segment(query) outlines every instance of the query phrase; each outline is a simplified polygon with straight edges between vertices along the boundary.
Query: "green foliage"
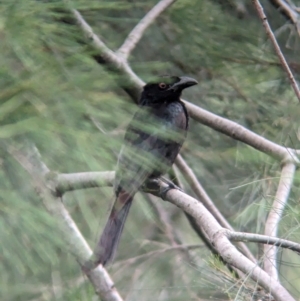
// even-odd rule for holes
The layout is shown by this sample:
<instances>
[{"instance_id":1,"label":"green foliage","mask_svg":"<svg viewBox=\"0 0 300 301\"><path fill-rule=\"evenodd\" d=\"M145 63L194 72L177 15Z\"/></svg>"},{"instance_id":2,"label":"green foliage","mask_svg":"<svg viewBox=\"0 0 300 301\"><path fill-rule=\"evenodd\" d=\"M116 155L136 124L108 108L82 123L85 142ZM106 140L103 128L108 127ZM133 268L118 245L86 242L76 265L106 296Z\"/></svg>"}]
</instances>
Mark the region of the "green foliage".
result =
<instances>
[{"instance_id":1,"label":"green foliage","mask_svg":"<svg viewBox=\"0 0 300 301\"><path fill-rule=\"evenodd\" d=\"M7 142L20 142L25 136L36 144L50 169L57 172L101 171L114 169L125 126L135 110L135 106L114 80L115 76L93 59L94 51L88 47L80 30L72 21L68 8L78 8L95 31L114 50L120 46L132 28L156 2L76 0L71 2L31 0L26 1L6 0L0 3L0 137L1 146L0 197L0 267L1 273L0 300L92 300L93 291L90 285L79 281L82 274L76 262L66 251L66 247L60 236L55 223L32 188L29 177L7 151ZM131 67L145 80L157 74L187 74L199 79L200 84L184 94L186 99L217 114L233 120L272 140L290 147L299 148L298 130L299 105L257 18L251 8L247 17L239 19L217 1L185 0L176 2L148 29L130 57ZM209 252L203 248L191 251L192 258L186 257L183 252L171 251L130 264L126 259L168 246L170 242L162 229L152 208L139 194L129 216L116 263L109 269L121 294L131 300L189 300L195 297L229 298L238 293L245 298L224 267L214 270L220 265L211 259ZM266 156L191 120L190 132L182 153L218 207L238 230L261 232L277 186L279 165ZM111 188L69 192L63 199L72 216L89 243L93 247L106 218L112 194ZM290 206L286 211L281 227L282 236L299 241L298 176L292 193ZM199 239L182 214L164 203L163 208L172 213L172 224L185 244L199 243ZM290 260L288 251L283 251L282 273L289 289L298 295L296 272L289 266ZM296 43L291 50L284 48L289 34L284 32L279 39L288 60L294 60L299 49ZM272 24L277 24L278 13L265 3ZM299 258L293 258L294 264L299 264ZM257 252L256 246L251 245L252 251Z\"/></svg>"}]
</instances>

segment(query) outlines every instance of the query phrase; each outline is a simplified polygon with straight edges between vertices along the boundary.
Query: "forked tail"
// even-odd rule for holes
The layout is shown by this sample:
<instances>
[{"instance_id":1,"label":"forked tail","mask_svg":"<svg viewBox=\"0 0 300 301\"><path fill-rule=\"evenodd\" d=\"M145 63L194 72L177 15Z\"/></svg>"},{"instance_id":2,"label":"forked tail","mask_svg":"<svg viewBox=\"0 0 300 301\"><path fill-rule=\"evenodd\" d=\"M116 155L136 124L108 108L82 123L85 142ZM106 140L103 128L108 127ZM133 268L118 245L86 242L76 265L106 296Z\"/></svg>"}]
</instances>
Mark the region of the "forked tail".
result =
<instances>
[{"instance_id":1,"label":"forked tail","mask_svg":"<svg viewBox=\"0 0 300 301\"><path fill-rule=\"evenodd\" d=\"M106 265L110 261L112 261L116 252L120 239L128 213L132 203L133 196L125 192L121 192L118 196L115 202L107 222L105 226L101 236L95 252L96 262L98 264Z\"/></svg>"}]
</instances>

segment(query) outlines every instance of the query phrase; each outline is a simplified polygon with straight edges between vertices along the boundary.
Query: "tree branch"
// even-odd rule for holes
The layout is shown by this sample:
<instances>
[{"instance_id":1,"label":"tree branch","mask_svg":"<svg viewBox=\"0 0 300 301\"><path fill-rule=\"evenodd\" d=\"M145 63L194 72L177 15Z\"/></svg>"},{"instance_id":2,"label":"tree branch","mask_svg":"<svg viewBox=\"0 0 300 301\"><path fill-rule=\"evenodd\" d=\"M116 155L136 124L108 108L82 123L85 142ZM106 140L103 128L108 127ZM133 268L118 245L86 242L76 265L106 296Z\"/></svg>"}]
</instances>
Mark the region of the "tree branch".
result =
<instances>
[{"instance_id":1,"label":"tree branch","mask_svg":"<svg viewBox=\"0 0 300 301\"><path fill-rule=\"evenodd\" d=\"M192 170L187 164L180 154L178 155L175 162L176 165L179 169L186 180L189 184L191 188L199 199L210 212L219 223L223 227L228 229L234 231L234 230L221 213L210 198ZM252 262L256 263L256 259L244 243L238 243L238 244L242 251Z\"/></svg>"},{"instance_id":2,"label":"tree branch","mask_svg":"<svg viewBox=\"0 0 300 301\"><path fill-rule=\"evenodd\" d=\"M116 65L121 65L122 63L121 59L114 52L108 48L104 42L94 33L92 28L90 26L76 9L72 9L72 12L78 24L84 33L86 37L90 42L93 47L99 51L99 53L103 58L103 59L111 64Z\"/></svg>"},{"instance_id":3,"label":"tree branch","mask_svg":"<svg viewBox=\"0 0 300 301\"><path fill-rule=\"evenodd\" d=\"M53 178L55 185L55 194L59 195L63 195L64 193L78 189L94 188L97 187L113 186L113 184L115 173L114 171L106 171L104 172L87 172L67 174L59 174L54 176L54 179L50 172L47 176L48 180L49 179ZM164 224L165 232L173 246L176 241L165 217L160 216L160 218ZM247 252L247 247L240 244L243 251L255 262L253 255L249 256L250 251ZM161 207L157 203L156 206ZM202 197L197 195L200 199ZM159 215L162 213L160 211ZM232 229L231 227L227 229ZM198 225L195 226L198 228Z\"/></svg>"},{"instance_id":4,"label":"tree branch","mask_svg":"<svg viewBox=\"0 0 300 301\"><path fill-rule=\"evenodd\" d=\"M67 174L61 174L55 175L56 189L57 192L60 196L66 192L75 190L79 189L92 188L106 186L113 186L113 184L115 173L114 171L107 171L103 172L87 172ZM51 179L51 175L47 177Z\"/></svg>"},{"instance_id":5,"label":"tree branch","mask_svg":"<svg viewBox=\"0 0 300 301\"><path fill-rule=\"evenodd\" d=\"M261 5L259 0L252 0L253 3L257 11L258 15L262 22L267 34L273 45L276 53L281 63L283 68L286 72L289 79L296 95L299 101L300 101L300 93L298 85L287 63L278 43L277 42L276 38L269 24L266 16L263 9L262 5Z\"/></svg>"},{"instance_id":6,"label":"tree branch","mask_svg":"<svg viewBox=\"0 0 300 301\"><path fill-rule=\"evenodd\" d=\"M278 246L296 251L300 253L300 244L288 240L280 239L273 236L278 234L274 227L277 226L288 197L289 191L292 184L295 170L295 166L290 163L285 164L282 170L280 181L270 216L276 217L269 222L267 220L266 224L271 225L271 221L276 222L270 227L274 232L272 236L240 232L236 232L218 210L201 185L193 172L186 163L184 159L179 155L176 159L175 163L199 199L216 219L222 227L228 229L228 239L235 241L243 241L256 242ZM94 188L99 187L113 186L115 171L105 171L103 172L86 172L66 174L58 174L55 179L56 189L61 194L78 189ZM165 230L172 245L174 242L173 234L169 234L170 230L169 228ZM168 225L166 216L159 216L165 226ZM159 214L165 214L159 206ZM22 159L23 167L27 168ZM257 261L253 258L249 258L253 261ZM45 175L49 178L49 173Z\"/></svg>"},{"instance_id":7,"label":"tree branch","mask_svg":"<svg viewBox=\"0 0 300 301\"><path fill-rule=\"evenodd\" d=\"M41 160L37 149L33 147L24 151L20 151L10 146L8 149L9 152L21 165L28 172L32 179L32 183L36 191L41 198L46 208L56 220L61 231L64 241L67 243L68 249L77 260L82 268L92 255L92 251L67 210L62 203L60 198L55 197L52 192L55 192L54 182L50 181L46 181L44 177L49 170ZM100 264L98 267L88 272L83 269L93 286L96 292L103 301L121 301L123 300L116 289L112 280L106 270Z\"/></svg>"},{"instance_id":8,"label":"tree branch","mask_svg":"<svg viewBox=\"0 0 300 301\"><path fill-rule=\"evenodd\" d=\"M193 217L209 238L216 249L226 262L247 274L255 281L267 290L271 292L277 301L295 301L280 283L239 252L231 243L226 236L226 230L222 228L212 215L200 202L178 190L172 189L167 192L165 199L180 208ZM71 252L82 266L85 264L92 254L91 250L66 209L63 204L58 198L55 198L51 192L55 191L54 184L52 181L45 182L43 175L36 171L36 166L26 159L28 157L18 150L11 148L9 150L16 160L30 173L33 180L33 184L37 192L41 197L46 207L57 220L62 232ZM103 266L99 266L94 269L86 273L93 285L96 291L103 300L122 300L115 288L109 276ZM159 185L152 192L159 196L168 186L163 182L159 180L155 183ZM42 164L36 164L39 166L46 166Z\"/></svg>"},{"instance_id":9,"label":"tree branch","mask_svg":"<svg viewBox=\"0 0 300 301\"><path fill-rule=\"evenodd\" d=\"M119 261L114 264L114 268L118 268L120 266L124 264L134 264L140 260L143 259L143 260L150 257L160 255L170 251L181 251L192 250L202 248L205 246L201 244L192 244L190 245L178 245L167 247L165 248L152 251L139 255L135 257L130 258L120 261Z\"/></svg>"},{"instance_id":10,"label":"tree branch","mask_svg":"<svg viewBox=\"0 0 300 301\"><path fill-rule=\"evenodd\" d=\"M244 275L245 276L242 272L235 268L231 266L225 261L223 259L220 255L215 249L212 245L210 241L205 232L203 232L196 222L193 217L184 212L185 215L191 226L197 234L201 240L205 243L206 247L210 250L215 257L223 263L225 267L227 267L230 272L237 278L244 279ZM172 170L169 173L169 175L172 180L179 187L184 191L185 191L182 181L180 180L180 176L179 176L181 172L177 165L178 165L175 160L175 164L172 166ZM181 159L184 160L180 154L176 157L178 158L180 156ZM188 178L185 178L187 182L188 182ZM189 182L189 186L191 187L191 185ZM187 166L189 167L186 163L185 161L184 161ZM199 197L198 194L197 197Z\"/></svg>"},{"instance_id":11,"label":"tree branch","mask_svg":"<svg viewBox=\"0 0 300 301\"><path fill-rule=\"evenodd\" d=\"M295 162L299 162L293 150L286 148L258 135L235 122L226 119L205 110L195 105L185 101L186 106L191 117L195 120L228 136L245 143L260 151L269 155L278 160L282 160ZM125 84L120 83L127 93L129 88L129 95L134 99L132 100L137 101L137 97L144 83L133 71L126 61L115 53L110 50L106 52L107 47L102 47L103 42L98 38L101 42L100 44L96 43L92 43L92 46L98 51L100 55L103 55L103 60L117 72L129 79ZM86 23L78 11L75 15L76 19L80 25L81 29L90 37L92 30L90 26L84 26ZM96 35L93 32L92 35Z\"/></svg>"},{"instance_id":12,"label":"tree branch","mask_svg":"<svg viewBox=\"0 0 300 301\"><path fill-rule=\"evenodd\" d=\"M287 248L300 253L300 245L290 241L273 237L269 235L262 235L247 233L235 232L235 231L222 228L207 209L198 201L177 190L173 190L167 193L172 193L172 198L167 198L167 200L176 205L192 216L209 237L211 241L221 255L225 260L227 262L245 273L250 273L252 268L256 265L244 257L241 259L241 254L231 245L230 249L234 248L234 252L235 256L227 254L226 248L229 247L228 243L222 246L218 241L222 235L226 236L229 240L236 241L245 241L258 242ZM109 185L112 186L114 172L93 172L91 173L67 174L63 174L61 178L67 182L63 185L68 189L73 190L77 188L83 188ZM286 181L282 182L279 186L283 188L280 190L282 195L287 194L286 185ZM281 178L286 179L288 172L293 164L287 162L288 169L283 168L285 171ZM201 211L199 211L198 204L192 214L190 211L189 206L193 208L196 206L193 202L196 202L200 205ZM203 226L204 222L211 226L210 227L208 232L207 225ZM289 176L289 182L294 177L291 173ZM261 285L266 289L270 288L264 285L262 281ZM256 277L260 274L258 272L252 277ZM80 179L84 180L81 186L80 184ZM164 187L164 183L160 183L161 187ZM75 182L75 188L71 185ZM208 219L205 217L209 213ZM257 277L252 279L257 280ZM236 252L240 255L238 257ZM59 179L60 175L56 178Z\"/></svg>"},{"instance_id":13,"label":"tree branch","mask_svg":"<svg viewBox=\"0 0 300 301\"><path fill-rule=\"evenodd\" d=\"M171 202L187 212L195 218L200 227L202 227L218 251L227 262L236 267L245 273L249 273L253 279L257 281L266 289L270 288L272 293L277 300L294 300L277 280L268 275L252 262L243 256L228 240L222 231L221 227L214 219L201 203L186 195L178 191L172 190L167 193L167 199ZM213 114L187 102L187 107L191 117L200 122L235 139L243 142L261 151L270 155L278 160L282 160L285 162L294 162L289 164L299 163L293 150L287 149L262 137L231 121ZM125 59L115 53L115 57L106 56L106 49L100 46L99 52L102 56L105 64L108 65L118 73L129 78L133 89L138 91L143 83L132 70ZM277 44L279 51L279 58L284 59L281 62L288 73L294 89L297 96L300 101L300 93L296 82L288 66L283 64L286 63L274 36L266 19L259 1L252 1L260 6L263 16L262 20L266 29L268 28L274 39L270 39L274 44L275 50ZM99 47L94 42L93 47ZM166 184L161 183L163 188ZM83 31L87 30L82 26Z\"/></svg>"},{"instance_id":14,"label":"tree branch","mask_svg":"<svg viewBox=\"0 0 300 301\"><path fill-rule=\"evenodd\" d=\"M239 232L231 231L227 231L227 236L230 241L243 241L259 243L276 246L278 247L285 248L289 249L298 253L300 253L300 244L287 240L269 236L251 233Z\"/></svg>"},{"instance_id":15,"label":"tree branch","mask_svg":"<svg viewBox=\"0 0 300 301\"><path fill-rule=\"evenodd\" d=\"M172 189L168 191L166 195L166 200L177 206L189 214L193 216L199 225L207 234L211 240L214 246L225 261L248 275L266 290L271 292L271 293L277 301L290 301L295 300L288 292L278 281L265 272L254 263L239 252L231 243L226 236L224 230L205 207L198 201L180 191ZM161 189L164 189L168 186L164 183L160 182Z\"/></svg>"},{"instance_id":16,"label":"tree branch","mask_svg":"<svg viewBox=\"0 0 300 301\"><path fill-rule=\"evenodd\" d=\"M235 122L232 121L214 114L199 107L193 104L189 103L185 101L190 115L193 119L228 136L245 143L258 150L278 160L283 160L290 161L299 163L294 150L286 148L267 139L249 130Z\"/></svg>"},{"instance_id":17,"label":"tree branch","mask_svg":"<svg viewBox=\"0 0 300 301\"><path fill-rule=\"evenodd\" d=\"M101 58L101 62L107 66L110 70L116 73L117 70L118 75L124 75L119 82L120 86L137 102L140 93L141 87L145 84L132 70L125 59L118 55L106 46L106 45L93 31L91 27L77 10L72 9L73 16L84 34L87 38L93 48L98 51L98 54Z\"/></svg>"},{"instance_id":18,"label":"tree branch","mask_svg":"<svg viewBox=\"0 0 300 301\"><path fill-rule=\"evenodd\" d=\"M298 26L298 20L299 16L298 12L285 1L283 0L271 0L270 2L284 14L296 27L299 33Z\"/></svg>"},{"instance_id":19,"label":"tree branch","mask_svg":"<svg viewBox=\"0 0 300 301\"><path fill-rule=\"evenodd\" d=\"M158 16L172 4L177 0L161 0L147 13L133 29L117 52L117 54L118 54L125 59L127 59L130 54L137 44L142 37L145 31L155 20Z\"/></svg>"},{"instance_id":20,"label":"tree branch","mask_svg":"<svg viewBox=\"0 0 300 301\"><path fill-rule=\"evenodd\" d=\"M279 184L277 190L274 201L265 225L265 236L277 236L279 222L280 222L283 211L288 200L289 195L292 185L294 177L295 169L295 165L291 163L286 163L282 168ZM277 248L274 246L265 246L264 249L265 258L264 263L264 268L267 273L275 279L278 279L277 261L276 258Z\"/></svg>"},{"instance_id":21,"label":"tree branch","mask_svg":"<svg viewBox=\"0 0 300 301\"><path fill-rule=\"evenodd\" d=\"M164 233L167 238L168 239L171 246L178 246L183 245L182 241L179 241L178 235L177 237L174 232L174 227L172 227L172 225L170 217L168 213L163 207L161 202L157 202L157 201L154 196L153 196L149 194L147 196L147 200L148 202L154 210L158 218L159 218L161 229Z\"/></svg>"}]
</instances>

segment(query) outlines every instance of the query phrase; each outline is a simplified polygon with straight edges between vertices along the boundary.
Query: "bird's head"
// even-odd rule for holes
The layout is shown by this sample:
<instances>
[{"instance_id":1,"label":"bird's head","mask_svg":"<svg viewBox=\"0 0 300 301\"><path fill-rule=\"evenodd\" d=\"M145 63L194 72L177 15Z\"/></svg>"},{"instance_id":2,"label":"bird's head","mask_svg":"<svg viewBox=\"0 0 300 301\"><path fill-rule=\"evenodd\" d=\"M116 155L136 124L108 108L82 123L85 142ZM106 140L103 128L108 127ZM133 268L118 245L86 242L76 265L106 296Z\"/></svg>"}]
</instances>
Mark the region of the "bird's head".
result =
<instances>
[{"instance_id":1,"label":"bird's head","mask_svg":"<svg viewBox=\"0 0 300 301\"><path fill-rule=\"evenodd\" d=\"M165 102L169 102L178 101L181 95L182 91L187 88L195 85L199 83L194 79L189 77L164 76L166 77L161 77L154 82L149 83L144 86L140 101L140 105L148 105L161 103Z\"/></svg>"}]
</instances>

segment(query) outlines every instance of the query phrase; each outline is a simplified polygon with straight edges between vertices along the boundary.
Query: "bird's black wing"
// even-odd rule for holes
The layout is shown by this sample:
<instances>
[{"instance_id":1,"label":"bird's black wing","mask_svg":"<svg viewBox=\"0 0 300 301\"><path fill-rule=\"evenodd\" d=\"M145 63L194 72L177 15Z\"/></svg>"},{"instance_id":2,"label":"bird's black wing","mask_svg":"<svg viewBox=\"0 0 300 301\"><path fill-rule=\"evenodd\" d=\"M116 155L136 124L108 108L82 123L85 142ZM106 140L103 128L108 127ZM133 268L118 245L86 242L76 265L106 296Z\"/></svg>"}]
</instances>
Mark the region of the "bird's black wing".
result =
<instances>
[{"instance_id":1,"label":"bird's black wing","mask_svg":"<svg viewBox=\"0 0 300 301\"><path fill-rule=\"evenodd\" d=\"M120 188L129 192L136 192L150 176L158 176L166 172L173 163L178 153L185 138L187 125L187 117L183 103L178 103L173 105L177 110L175 115L169 114L168 108L160 109L156 115L142 107L134 116L128 127L124 138L125 142L119 156L117 172L116 174L115 187L116 191Z\"/></svg>"},{"instance_id":2,"label":"bird's black wing","mask_svg":"<svg viewBox=\"0 0 300 301\"><path fill-rule=\"evenodd\" d=\"M125 136L125 142L119 156L115 180L115 201L95 252L98 263L106 264L112 259L116 251L127 216L133 200L134 195L149 177L155 177L159 176L167 171L174 161L185 138L187 126L187 117L182 104L178 102L167 107L162 106L156 110L151 109L141 108L134 116L127 129Z\"/></svg>"}]
</instances>

